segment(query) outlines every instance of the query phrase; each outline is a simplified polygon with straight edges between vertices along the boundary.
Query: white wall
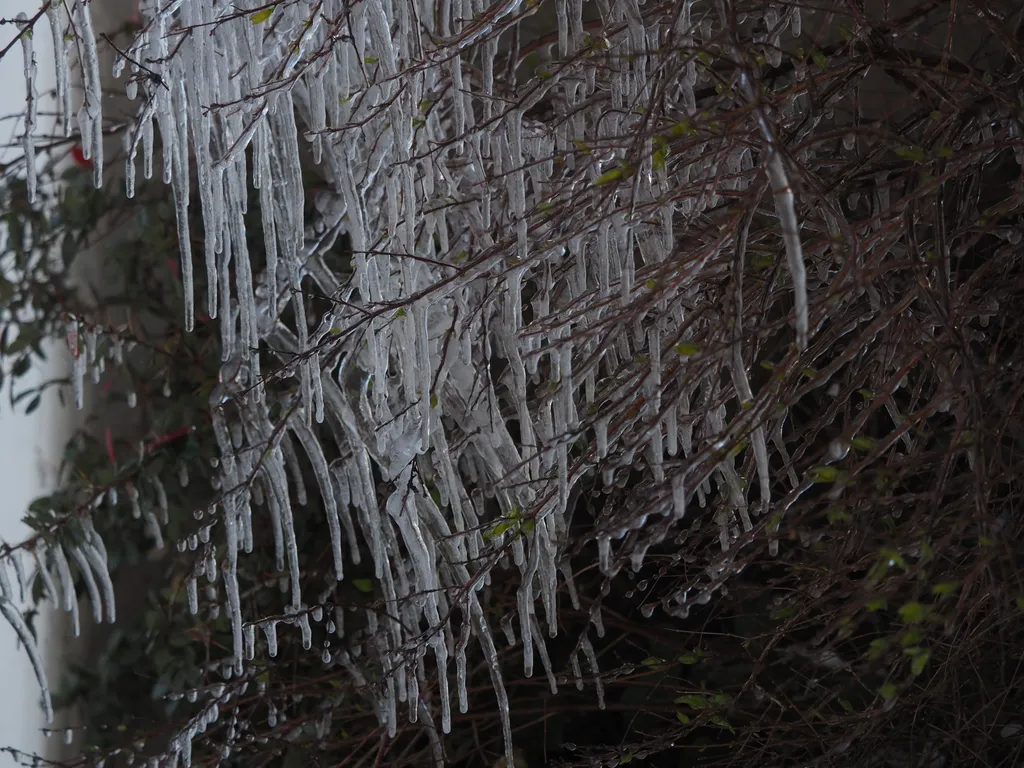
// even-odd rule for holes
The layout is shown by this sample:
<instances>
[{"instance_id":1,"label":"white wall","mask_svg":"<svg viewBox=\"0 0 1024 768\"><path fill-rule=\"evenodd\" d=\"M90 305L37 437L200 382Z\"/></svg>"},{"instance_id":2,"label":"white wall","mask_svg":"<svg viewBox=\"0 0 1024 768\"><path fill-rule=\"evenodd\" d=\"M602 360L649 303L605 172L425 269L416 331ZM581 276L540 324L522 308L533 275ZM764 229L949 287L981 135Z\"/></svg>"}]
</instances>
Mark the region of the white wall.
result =
<instances>
[{"instance_id":1,"label":"white wall","mask_svg":"<svg viewBox=\"0 0 1024 768\"><path fill-rule=\"evenodd\" d=\"M23 540L30 531L21 521L29 502L54 490L61 455L75 427L85 423L85 412L75 411L68 391L68 407L61 406L55 388L46 393L39 408L27 418L9 407L9 382L0 389L0 539L12 544ZM12 629L0 619L0 747L8 746L54 759L67 759L76 756L81 739L76 735L71 746L65 746L62 734L45 738L35 675ZM0 164L22 156L21 139L24 130L25 84L22 48L19 42L0 61ZM82 662L86 640L72 638L68 617L45 603L35 624L41 652L45 655L51 688L59 685L62 664L68 661ZM56 135L53 92L56 81L50 29L45 17L38 22L32 40L37 62L36 89L40 114L35 133L43 144L46 136ZM94 30L113 34L134 14L135 0L91 0ZM46 348L48 361L19 382L19 390L42 381L70 373L70 356L64 344L55 343ZM31 18L40 9L40 0L0 0L0 18L12 19L21 11ZM134 106L124 107L125 98L108 95L104 108L106 113L120 119L134 112ZM107 78L111 94L124 87L110 76L113 51L100 48L101 75ZM87 252L76 259L75 275L87 274L96 255ZM18 30L12 25L0 25L0 51L15 37ZM58 714L54 726L77 725L77 717ZM16 765L12 756L0 752L0 768ZM116 169L110 168L106 183L115 183ZM86 381L86 409L91 404L90 384ZM82 633L89 634L91 622L83 621ZM77 86L76 70L72 68L72 81ZM23 412L25 401L18 405Z\"/></svg>"},{"instance_id":2,"label":"white wall","mask_svg":"<svg viewBox=\"0 0 1024 768\"><path fill-rule=\"evenodd\" d=\"M74 416L60 406L55 390L45 394L41 406L29 417L11 411L8 382L0 392L0 537L9 544L23 540L30 530L21 522L25 509L32 500L53 489L59 459L71 430ZM19 648L13 629L0 620L0 680L4 686L0 699L0 745L51 755L62 740L55 736L48 740L40 732L43 722L38 703L38 685L23 648ZM22 48L18 43L0 62L0 117L23 114L25 103ZM37 61L37 90L40 94L40 110L53 111L53 101L44 95L56 85L49 28L43 20L33 38ZM59 679L58 660L62 643L63 623L47 604L36 624L41 650L46 655L52 684ZM21 119L3 119L0 123L0 163L21 155L20 142L24 124ZM66 372L67 350L53 348L47 365L19 382L19 388ZM11 18L23 11L30 16L39 10L39 0L2 0L0 16ZM18 31L11 25L0 26L0 49L6 46ZM52 132L52 118L40 115L38 130L42 135ZM0 768L16 765L10 754L0 754Z\"/></svg>"}]
</instances>

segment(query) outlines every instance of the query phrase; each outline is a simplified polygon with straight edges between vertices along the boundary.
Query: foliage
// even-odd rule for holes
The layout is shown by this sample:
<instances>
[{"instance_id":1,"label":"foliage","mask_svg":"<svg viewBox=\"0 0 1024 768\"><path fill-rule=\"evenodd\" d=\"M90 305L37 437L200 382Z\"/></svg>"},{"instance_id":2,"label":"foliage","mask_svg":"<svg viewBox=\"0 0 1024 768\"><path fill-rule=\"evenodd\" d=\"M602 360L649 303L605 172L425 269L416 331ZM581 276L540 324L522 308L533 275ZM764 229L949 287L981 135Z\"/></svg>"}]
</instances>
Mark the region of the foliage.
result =
<instances>
[{"instance_id":1,"label":"foliage","mask_svg":"<svg viewBox=\"0 0 1024 768\"><path fill-rule=\"evenodd\" d=\"M1007 8L985 2L927 3L880 16L848 1L823 10L767 3L502 3L464 13L423 3L285 3L239 6L184 1L147 22L122 59L142 104L128 146L129 202L70 179L52 205L46 183L8 181L7 247L16 261L1 361L11 376L23 375L43 338L65 337L79 378L90 371L135 417L98 410L99 428L72 441L62 489L28 511L35 539L3 550L3 605L14 605L16 581L73 609L84 590L99 616L114 617L106 575L167 545L137 622L117 626L91 667L73 670L59 703L88 702L90 750L78 764L142 756L161 764L300 765L548 764L765 765L1011 765L1019 761L1024 588L1020 548L1021 404L1021 112L1014 73L1023 54ZM94 221L128 236L106 251L103 302L90 306L69 288L68 258L95 234ZM89 39L75 38L83 49L83 143L101 174L102 127ZM138 150L148 171L160 155L171 190L133 179ZM75 36L87 26L88 6L72 2ZM63 31L67 8L40 11ZM920 30L950 18L937 43Z\"/></svg>"}]
</instances>

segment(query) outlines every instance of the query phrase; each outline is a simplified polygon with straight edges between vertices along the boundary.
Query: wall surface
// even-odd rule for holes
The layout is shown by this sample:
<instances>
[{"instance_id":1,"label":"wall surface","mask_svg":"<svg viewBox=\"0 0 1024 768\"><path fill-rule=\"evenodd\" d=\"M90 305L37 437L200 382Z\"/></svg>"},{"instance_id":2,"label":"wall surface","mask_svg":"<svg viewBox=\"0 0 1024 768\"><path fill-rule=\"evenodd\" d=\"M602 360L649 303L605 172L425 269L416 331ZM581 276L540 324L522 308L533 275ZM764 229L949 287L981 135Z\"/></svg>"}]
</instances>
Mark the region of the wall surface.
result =
<instances>
[{"instance_id":1,"label":"wall surface","mask_svg":"<svg viewBox=\"0 0 1024 768\"><path fill-rule=\"evenodd\" d=\"M53 390L45 395L40 408L29 417L11 411L8 384L0 392L0 539L12 543L22 540L29 531L20 521L29 502L52 489L60 456L69 434L83 416L61 407ZM38 704L38 686L26 656L9 626L0 620L0 681L4 685L0 699L0 745L53 756L63 747L59 738L45 739L41 732L42 719ZM21 155L20 142L25 95L21 45L17 44L0 62L0 164ZM48 660L51 683L55 686L59 678L59 661L70 651L80 653L83 643L70 640L64 618L45 607L36 627ZM40 96L39 135L52 134L53 99L46 96L55 84L49 29L43 21L33 39L37 60L37 90ZM905 103L905 94L879 71L871 71L866 91L873 95L863 106L867 120L889 117L894 107ZM131 13L131 0L93 0L97 31L114 31ZM952 43L954 53L968 60L985 39L982 28L968 24ZM918 30L914 45L928 51L941 50L947 34L942 20ZM69 356L64 348L53 346L48 364L34 374L36 380L65 374L69 366ZM0 0L0 18L12 19L21 11L31 15L38 10L40 0ZM885 11L895 16L913 4L908 0L889 3L879 0L867 4L873 16ZM823 20L811 12L803 25L826 40L836 32L823 26ZM551 17L538 14L531 33L540 36L554 27ZM0 25L0 50L18 33L14 25ZM0 768L16 765L9 755L0 753ZM112 51L102 49L104 71L108 73ZM116 116L117 108L111 103L109 113Z\"/></svg>"},{"instance_id":2,"label":"wall surface","mask_svg":"<svg viewBox=\"0 0 1024 768\"><path fill-rule=\"evenodd\" d=\"M60 405L55 391L45 393L41 406L33 415L26 416L10 408L10 383L6 383L0 393L0 536L8 544L25 539L29 529L20 522L29 502L53 489L58 462L75 417ZM4 622L0 622L0 675L4 687L0 702L0 745L50 755L61 740L55 736L47 740L42 733L43 719L38 704L39 690L32 668L12 629ZM5 163L21 155L20 140L24 129L25 85L22 48L18 43L0 62L0 163ZM45 96L55 83L51 40L46 26L46 33L32 36L37 62L37 90L40 96L38 133L52 133L53 99ZM51 680L56 683L63 630L61 619L46 606L36 624L41 649L46 655ZM52 349L48 365L18 383L20 388L53 376L63 375L67 366L66 351ZM30 15L39 9L38 0L3 0L1 16L13 19L21 10ZM6 46L18 32L12 24L0 27L0 49ZM17 764L10 754L0 754L0 768Z\"/></svg>"}]
</instances>

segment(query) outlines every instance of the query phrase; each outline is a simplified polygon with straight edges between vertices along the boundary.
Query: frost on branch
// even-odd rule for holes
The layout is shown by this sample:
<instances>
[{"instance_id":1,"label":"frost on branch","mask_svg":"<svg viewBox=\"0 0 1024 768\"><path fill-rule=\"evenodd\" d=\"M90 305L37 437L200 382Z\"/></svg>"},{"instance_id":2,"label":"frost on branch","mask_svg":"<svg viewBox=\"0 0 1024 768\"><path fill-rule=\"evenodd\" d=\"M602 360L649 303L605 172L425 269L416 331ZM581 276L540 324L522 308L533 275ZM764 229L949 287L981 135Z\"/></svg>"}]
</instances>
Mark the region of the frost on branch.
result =
<instances>
[{"instance_id":1,"label":"frost on branch","mask_svg":"<svg viewBox=\"0 0 1024 768\"><path fill-rule=\"evenodd\" d=\"M220 326L219 372L204 392L217 451L216 488L200 528L178 542L191 567L183 581L187 610L227 615L232 639L220 671L240 687L254 677L255 662L295 644L346 675L368 700L382 731L394 737L405 720L452 729L452 699L467 712L473 658L483 658L501 723L507 762L513 764L510 702L496 630L522 653L525 678L541 669L553 694L565 668L604 707L606 674L588 626L564 660L553 652L570 606L603 639L612 579L643 570L689 537L702 543L698 576L639 605L639 614L679 617L725 593L761 532L776 555L781 518L822 479L839 478L845 450L806 472L807 452L791 450L794 422L817 434L795 402L820 388L836 399L875 376L892 396L905 375L891 357L861 355L879 337L898 343L900 318L913 301L852 274L853 266L886 259L896 248L879 233L904 214L881 188L872 217L835 202L811 172L819 122L833 130L834 150L856 164L841 113L852 90L819 88L821 103L805 114L808 54L782 50L806 25L800 10L769 4L756 14L734 14L733 4L609 2L555 1L550 28L537 32L545 5L515 0L434 4L425 0L296 0L272 5L204 0L142 3L144 26L121 63L137 113L126 132L126 193L134 194L137 154L148 179L158 147L175 214L187 330L203 311ZM98 620L115 615L103 544L91 526L83 541L34 552L48 594L76 611L73 564ZM100 183L103 161L98 64L88 5L79 0L47 15L55 31L71 21L80 40L83 95L77 122ZM342 645L314 647L316 627L360 567L372 574L365 634L348 631L339 608L325 633ZM259 547L265 531L283 601L274 615L249 615L244 559ZM175 737L168 754L189 764L193 739L218 719L211 706ZM311 515L323 515L325 557L302 550L296 530ZM600 572L601 594L580 596L575 565L585 560ZM76 401L87 369L99 377L93 340L75 362ZM156 482L161 521L128 496L160 542L167 495ZM914 392L916 413L933 406L937 387L931 377ZM58 46L58 96L67 99L69 46ZM836 444L853 444L867 417L856 416ZM507 604L494 605L493 591L512 574ZM839 399L820 408L830 426L840 410ZM896 425L907 417L888 400L884 410ZM85 328L72 317L68 336Z\"/></svg>"}]
</instances>

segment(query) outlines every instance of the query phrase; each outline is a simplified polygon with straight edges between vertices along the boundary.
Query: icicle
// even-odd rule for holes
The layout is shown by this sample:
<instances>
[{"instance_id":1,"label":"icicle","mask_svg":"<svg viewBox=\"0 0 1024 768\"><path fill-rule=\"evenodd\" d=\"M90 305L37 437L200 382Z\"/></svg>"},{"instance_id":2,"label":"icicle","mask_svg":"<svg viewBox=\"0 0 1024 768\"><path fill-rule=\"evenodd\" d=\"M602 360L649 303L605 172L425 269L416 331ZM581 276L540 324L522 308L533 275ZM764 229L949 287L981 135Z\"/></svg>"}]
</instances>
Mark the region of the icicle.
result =
<instances>
[{"instance_id":1,"label":"icicle","mask_svg":"<svg viewBox=\"0 0 1024 768\"><path fill-rule=\"evenodd\" d=\"M796 343L799 351L807 348L809 327L806 270L796 214L794 196L780 154L772 149L768 153L766 167L774 195L776 211L779 216L791 279L793 283L796 320Z\"/></svg>"},{"instance_id":2,"label":"icicle","mask_svg":"<svg viewBox=\"0 0 1024 768\"><path fill-rule=\"evenodd\" d=\"M243 669L243 648L242 625L240 598L237 576L237 554L239 547L236 522L234 509L229 507L223 515L227 554L222 566L223 572L223 580L228 606L232 631L234 672L241 676Z\"/></svg>"},{"instance_id":3,"label":"icicle","mask_svg":"<svg viewBox=\"0 0 1024 768\"><path fill-rule=\"evenodd\" d=\"M314 434L302 423L296 419L291 422L290 427L302 445L308 457L321 492L330 534L336 581L343 581L343 564L341 534L341 525L328 465L319 442Z\"/></svg>"},{"instance_id":4,"label":"icicle","mask_svg":"<svg viewBox=\"0 0 1024 768\"><path fill-rule=\"evenodd\" d=\"M594 423L594 427L597 446L597 455L600 460L608 456L608 417L599 417Z\"/></svg>"},{"instance_id":5,"label":"icicle","mask_svg":"<svg viewBox=\"0 0 1024 768\"><path fill-rule=\"evenodd\" d=\"M575 687L581 692L584 688L584 683L582 677L582 673L577 652L573 651L570 655L570 664L574 675Z\"/></svg>"},{"instance_id":6,"label":"icicle","mask_svg":"<svg viewBox=\"0 0 1024 768\"><path fill-rule=\"evenodd\" d=\"M64 17L64 3L51 3L45 7L51 32L55 62L56 78L56 100L65 138L70 135L70 122L72 111L68 42L65 38L62 21Z\"/></svg>"},{"instance_id":7,"label":"icicle","mask_svg":"<svg viewBox=\"0 0 1024 768\"><path fill-rule=\"evenodd\" d=\"M86 356L80 353L73 358L73 370L72 375L75 405L77 409L82 410L84 403L84 381L86 370Z\"/></svg>"},{"instance_id":8,"label":"icicle","mask_svg":"<svg viewBox=\"0 0 1024 768\"><path fill-rule=\"evenodd\" d=\"M309 622L309 618L308 614L303 614L298 620L298 624L301 632L302 644L304 650L310 650L312 641L311 636L311 628Z\"/></svg>"},{"instance_id":9,"label":"icicle","mask_svg":"<svg viewBox=\"0 0 1024 768\"><path fill-rule=\"evenodd\" d=\"M17 578L19 597L19 601L24 602L26 598L26 575L23 563L18 552L12 552L9 556L9 560L15 572Z\"/></svg>"},{"instance_id":10,"label":"icicle","mask_svg":"<svg viewBox=\"0 0 1024 768\"><path fill-rule=\"evenodd\" d=\"M557 684L546 645L542 634L535 618L531 623L531 630L536 640L536 644L552 695L557 695L558 691Z\"/></svg>"},{"instance_id":11,"label":"icicle","mask_svg":"<svg viewBox=\"0 0 1024 768\"><path fill-rule=\"evenodd\" d=\"M471 593L469 597L470 609L473 615L476 626L476 633L482 649L484 657L487 661L492 685L496 696L498 712L502 727L506 761L506 765L514 765L514 757L512 749L512 740L509 702L500 670L500 663L495 645L481 607L477 601L475 593Z\"/></svg>"},{"instance_id":12,"label":"icicle","mask_svg":"<svg viewBox=\"0 0 1024 768\"><path fill-rule=\"evenodd\" d=\"M268 620L261 623L261 627L264 633L268 649L268 654L271 658L276 657L278 649L276 626L276 621L272 620Z\"/></svg>"},{"instance_id":13,"label":"icicle","mask_svg":"<svg viewBox=\"0 0 1024 768\"><path fill-rule=\"evenodd\" d=\"M24 71L26 91L25 130L23 138L23 149L26 168L26 189L27 201L31 204L35 203L37 180L34 134L37 114L37 98L35 88L35 81L37 69L36 59L33 48L33 34L31 29L23 29L28 23L28 17L23 11L15 17L23 31L20 36L23 53Z\"/></svg>"},{"instance_id":14,"label":"icicle","mask_svg":"<svg viewBox=\"0 0 1024 768\"><path fill-rule=\"evenodd\" d=\"M193 269L188 209L189 205L189 185L188 158L184 135L179 135L173 143L172 152L174 197L178 242L180 252L181 274L184 297L184 324L186 332L191 332L194 328L195 317L193 275ZM186 100L183 83L179 83L175 86L177 109L184 110ZM184 124L178 130L183 131Z\"/></svg>"},{"instance_id":15,"label":"icicle","mask_svg":"<svg viewBox=\"0 0 1024 768\"><path fill-rule=\"evenodd\" d=\"M60 607L60 594L51 574L45 563L46 557L46 550L45 545L40 544L32 549L32 554L36 564L36 570L45 587L45 591L44 596L52 602L55 611Z\"/></svg>"},{"instance_id":16,"label":"icicle","mask_svg":"<svg viewBox=\"0 0 1024 768\"><path fill-rule=\"evenodd\" d=\"M249 123L225 154L212 166L215 171L223 170L237 158L242 155L248 147L267 114L268 110L268 103L264 100L256 109Z\"/></svg>"},{"instance_id":17,"label":"icicle","mask_svg":"<svg viewBox=\"0 0 1024 768\"><path fill-rule=\"evenodd\" d=\"M102 623L103 615L103 603L91 568L88 561L82 552L80 547L72 547L70 550L71 557L77 564L86 586L92 608L94 621L97 624Z\"/></svg>"},{"instance_id":18,"label":"icicle","mask_svg":"<svg viewBox=\"0 0 1024 768\"><path fill-rule=\"evenodd\" d=\"M106 606L108 623L114 623L116 617L114 588L109 573L108 566L105 554L99 550L91 543L84 543L80 548L73 550L73 553L81 551L88 566L92 568L99 582L99 586L102 590L102 596ZM76 557L76 563L82 564Z\"/></svg>"},{"instance_id":19,"label":"icicle","mask_svg":"<svg viewBox=\"0 0 1024 768\"><path fill-rule=\"evenodd\" d=\"M197 585L197 580L195 576L191 576L186 579L186 585L187 599L190 615L196 615L199 613L199 609Z\"/></svg>"},{"instance_id":20,"label":"icicle","mask_svg":"<svg viewBox=\"0 0 1024 768\"><path fill-rule=\"evenodd\" d=\"M456 678L460 712L464 714L468 711L468 693L467 688L466 649L469 639L470 624L468 617L464 617L460 639L456 646ZM464 611L469 609L463 606Z\"/></svg>"},{"instance_id":21,"label":"icicle","mask_svg":"<svg viewBox=\"0 0 1024 768\"><path fill-rule=\"evenodd\" d=\"M9 578L7 571L7 562L4 560L0 560L0 596L8 599L13 602L16 599Z\"/></svg>"},{"instance_id":22,"label":"icicle","mask_svg":"<svg viewBox=\"0 0 1024 768\"><path fill-rule=\"evenodd\" d=\"M592 673L594 674L595 685L599 709L605 709L604 691L595 652L591 643L587 635L584 633L580 640L580 644Z\"/></svg>"},{"instance_id":23,"label":"icicle","mask_svg":"<svg viewBox=\"0 0 1024 768\"><path fill-rule=\"evenodd\" d=\"M516 638L511 615L505 614L500 621L500 625L505 635L507 644L510 646L515 646L516 642Z\"/></svg>"},{"instance_id":24,"label":"icicle","mask_svg":"<svg viewBox=\"0 0 1024 768\"><path fill-rule=\"evenodd\" d=\"M44 665L33 636L17 608L5 597L0 596L0 612L14 630L29 657L30 662L35 673L41 692L45 724L53 722L53 712L49 689Z\"/></svg>"},{"instance_id":25,"label":"icicle","mask_svg":"<svg viewBox=\"0 0 1024 768\"><path fill-rule=\"evenodd\" d=\"M83 77L85 95L84 102L79 114L79 127L83 137L83 149L87 158L93 163L93 184L98 189L102 187L103 159L103 143L104 139L101 108L102 102L102 83L99 71L99 61L90 7L84 0L72 0L77 21L76 38L79 43L82 56L81 68Z\"/></svg>"},{"instance_id":26,"label":"icicle","mask_svg":"<svg viewBox=\"0 0 1024 768\"><path fill-rule=\"evenodd\" d=\"M58 542L52 550L56 564L62 592L64 611L70 612L73 606L77 605L77 597L69 565L62 547Z\"/></svg>"}]
</instances>

